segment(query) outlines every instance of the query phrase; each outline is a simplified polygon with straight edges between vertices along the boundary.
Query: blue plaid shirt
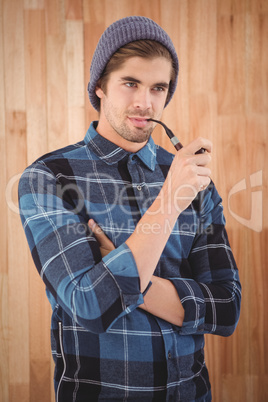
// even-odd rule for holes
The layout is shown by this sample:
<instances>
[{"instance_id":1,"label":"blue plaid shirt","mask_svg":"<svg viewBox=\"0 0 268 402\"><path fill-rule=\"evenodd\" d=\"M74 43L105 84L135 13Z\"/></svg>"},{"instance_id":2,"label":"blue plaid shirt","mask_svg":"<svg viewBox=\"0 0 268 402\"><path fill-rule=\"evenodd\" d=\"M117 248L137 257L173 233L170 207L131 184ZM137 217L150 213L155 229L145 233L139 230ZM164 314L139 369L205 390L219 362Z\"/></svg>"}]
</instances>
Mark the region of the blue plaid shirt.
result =
<instances>
[{"instance_id":1,"label":"blue plaid shirt","mask_svg":"<svg viewBox=\"0 0 268 402\"><path fill-rule=\"evenodd\" d=\"M158 194L168 172L173 156L150 140L145 147L135 154L129 153L102 137L95 130L93 121L83 141L43 156L25 170L19 183L19 192L21 219L35 264L46 286L48 297L52 307L52 351L55 362L55 386L57 402L82 401L207 401L211 399L209 378L204 358L204 333L210 333L225 336L232 334L238 321L240 308L241 290L237 268L227 237L221 201L213 183L194 200L187 210L180 214L156 268L154 275L169 279L174 284L185 310L185 319L182 327L175 326L140 309L144 295L140 292L138 271L132 254L125 242L134 230L139 220ZM98 244L87 225L88 218L93 218L117 247L102 259Z\"/></svg>"}]
</instances>

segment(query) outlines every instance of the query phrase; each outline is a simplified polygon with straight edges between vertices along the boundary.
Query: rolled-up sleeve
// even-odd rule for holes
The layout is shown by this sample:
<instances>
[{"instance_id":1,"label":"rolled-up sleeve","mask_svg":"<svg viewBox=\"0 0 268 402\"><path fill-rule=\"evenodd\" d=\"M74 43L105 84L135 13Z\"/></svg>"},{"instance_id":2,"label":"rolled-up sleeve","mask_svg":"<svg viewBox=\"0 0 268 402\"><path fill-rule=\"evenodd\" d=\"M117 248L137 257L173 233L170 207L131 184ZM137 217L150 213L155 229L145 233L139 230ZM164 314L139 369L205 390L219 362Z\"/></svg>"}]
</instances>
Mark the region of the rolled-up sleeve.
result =
<instances>
[{"instance_id":1,"label":"rolled-up sleeve","mask_svg":"<svg viewBox=\"0 0 268 402\"><path fill-rule=\"evenodd\" d=\"M229 242L225 226L225 222L221 200L214 186L213 184L203 199L203 203L200 209L200 224L186 262L189 268L187 271L192 273L192 277L186 278L170 278L176 288L185 311L185 317L183 325L179 330L181 334L199 334L210 333L225 336L231 335L236 327L239 319L241 300L241 286L237 267Z\"/></svg>"},{"instance_id":2,"label":"rolled-up sleeve","mask_svg":"<svg viewBox=\"0 0 268 402\"><path fill-rule=\"evenodd\" d=\"M74 189L69 188L73 193L71 198L64 196L55 175L42 163L35 163L22 174L19 185L19 199L21 219L35 264L49 292L60 306L80 325L93 332L99 333L107 330L121 316L130 312L144 302L140 289L140 283L136 264L131 252L125 242L102 260L98 244L88 227L79 194L74 194ZM77 214L77 205L81 204ZM76 199L76 203L72 203L72 199Z\"/></svg>"}]
</instances>

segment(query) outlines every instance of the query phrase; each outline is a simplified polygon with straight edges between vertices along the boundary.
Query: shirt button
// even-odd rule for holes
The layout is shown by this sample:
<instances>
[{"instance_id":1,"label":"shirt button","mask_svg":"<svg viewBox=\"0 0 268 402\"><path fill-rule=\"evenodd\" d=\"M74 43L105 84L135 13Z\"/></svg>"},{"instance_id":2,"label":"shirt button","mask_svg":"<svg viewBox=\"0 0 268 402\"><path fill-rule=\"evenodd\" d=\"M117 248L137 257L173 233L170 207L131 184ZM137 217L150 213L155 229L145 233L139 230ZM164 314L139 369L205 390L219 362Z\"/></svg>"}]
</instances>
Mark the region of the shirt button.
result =
<instances>
[{"instance_id":1,"label":"shirt button","mask_svg":"<svg viewBox=\"0 0 268 402\"><path fill-rule=\"evenodd\" d=\"M136 187L138 191L141 191L142 190L142 186L141 185L137 185L137 187Z\"/></svg>"},{"instance_id":2,"label":"shirt button","mask_svg":"<svg viewBox=\"0 0 268 402\"><path fill-rule=\"evenodd\" d=\"M172 357L171 352L168 352L168 359L172 359L170 358Z\"/></svg>"}]
</instances>

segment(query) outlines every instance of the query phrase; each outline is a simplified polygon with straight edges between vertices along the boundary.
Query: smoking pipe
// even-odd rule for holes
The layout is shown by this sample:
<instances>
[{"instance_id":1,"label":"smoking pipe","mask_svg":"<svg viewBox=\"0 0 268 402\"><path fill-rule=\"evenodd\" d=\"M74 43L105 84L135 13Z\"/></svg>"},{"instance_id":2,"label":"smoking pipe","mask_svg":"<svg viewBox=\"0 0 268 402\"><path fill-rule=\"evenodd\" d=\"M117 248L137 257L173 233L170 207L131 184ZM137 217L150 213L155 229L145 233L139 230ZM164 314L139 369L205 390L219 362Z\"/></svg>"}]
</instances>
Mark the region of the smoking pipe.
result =
<instances>
[{"instance_id":1,"label":"smoking pipe","mask_svg":"<svg viewBox=\"0 0 268 402\"><path fill-rule=\"evenodd\" d=\"M183 146L181 142L179 140L167 126L162 122L158 120L152 119L148 119L148 121L152 121L157 123L163 126L166 132L166 133L170 139L171 142L177 151L179 151ZM195 153L197 154L201 154L205 152L206 151L205 148L201 148Z\"/></svg>"}]
</instances>

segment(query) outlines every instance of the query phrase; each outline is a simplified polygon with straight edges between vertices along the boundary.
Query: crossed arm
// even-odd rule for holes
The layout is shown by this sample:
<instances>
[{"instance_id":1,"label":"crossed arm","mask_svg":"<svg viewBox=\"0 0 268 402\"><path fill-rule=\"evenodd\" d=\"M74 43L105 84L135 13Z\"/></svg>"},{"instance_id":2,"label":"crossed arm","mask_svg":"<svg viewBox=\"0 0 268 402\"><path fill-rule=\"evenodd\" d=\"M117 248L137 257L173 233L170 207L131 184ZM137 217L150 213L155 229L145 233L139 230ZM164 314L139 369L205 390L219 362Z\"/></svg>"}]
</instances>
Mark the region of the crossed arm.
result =
<instances>
[{"instance_id":1,"label":"crossed arm","mask_svg":"<svg viewBox=\"0 0 268 402\"><path fill-rule=\"evenodd\" d=\"M171 229L177 220L179 215L192 201L200 189L203 189L210 184L210 170L206 167L210 161L211 143L207 140L199 138L184 148L176 154L164 184L160 192L165 203L161 204L161 199L156 199L141 219L132 235L127 239L126 243L132 253L136 263L140 279L140 288L142 293L146 289L150 280L152 284L144 297L144 303L139 307L154 315L178 326L182 326L184 318L184 309L177 292L172 282L166 279L154 276L153 273L165 246L169 238L170 234L165 228L165 223L168 222ZM93 221L89 221L89 225L100 243L102 252L110 251L114 249L113 244ZM143 233L142 224L153 228L155 223L162 229L160 233L148 235L147 233ZM203 146L208 152L202 155L196 155L196 151ZM181 192L178 198L178 190ZM179 206L177 202L179 198Z\"/></svg>"},{"instance_id":2,"label":"crossed arm","mask_svg":"<svg viewBox=\"0 0 268 402\"><path fill-rule=\"evenodd\" d=\"M182 326L184 315L184 310L177 292L171 281L153 275L151 279L152 284L144 297L144 303L138 307L177 326ZM111 240L107 237L99 226L92 219L87 223L95 236L100 246L100 250L103 257L115 248Z\"/></svg>"}]
</instances>

